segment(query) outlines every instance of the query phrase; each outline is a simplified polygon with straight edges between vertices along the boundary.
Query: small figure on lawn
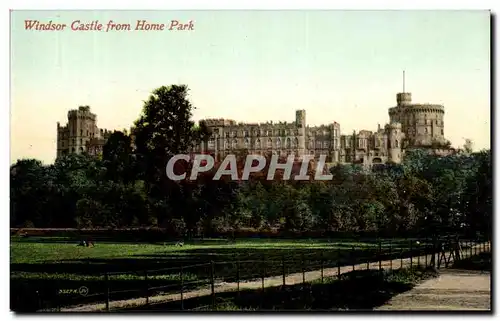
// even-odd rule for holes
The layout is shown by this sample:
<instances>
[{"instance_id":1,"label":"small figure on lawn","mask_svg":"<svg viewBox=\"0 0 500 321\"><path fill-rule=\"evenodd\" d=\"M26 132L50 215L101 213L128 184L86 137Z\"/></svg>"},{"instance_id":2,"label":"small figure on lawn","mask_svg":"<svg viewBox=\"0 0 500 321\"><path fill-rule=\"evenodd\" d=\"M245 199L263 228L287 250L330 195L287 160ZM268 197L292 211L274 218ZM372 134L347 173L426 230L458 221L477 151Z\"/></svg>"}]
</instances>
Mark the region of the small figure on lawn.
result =
<instances>
[{"instance_id":1,"label":"small figure on lawn","mask_svg":"<svg viewBox=\"0 0 500 321\"><path fill-rule=\"evenodd\" d=\"M176 245L176 246L183 247L184 243L185 242L181 240L177 242Z\"/></svg>"},{"instance_id":2,"label":"small figure on lawn","mask_svg":"<svg viewBox=\"0 0 500 321\"><path fill-rule=\"evenodd\" d=\"M83 247L87 246L87 244L85 240L81 240L79 244L76 246L85 246Z\"/></svg>"}]
</instances>

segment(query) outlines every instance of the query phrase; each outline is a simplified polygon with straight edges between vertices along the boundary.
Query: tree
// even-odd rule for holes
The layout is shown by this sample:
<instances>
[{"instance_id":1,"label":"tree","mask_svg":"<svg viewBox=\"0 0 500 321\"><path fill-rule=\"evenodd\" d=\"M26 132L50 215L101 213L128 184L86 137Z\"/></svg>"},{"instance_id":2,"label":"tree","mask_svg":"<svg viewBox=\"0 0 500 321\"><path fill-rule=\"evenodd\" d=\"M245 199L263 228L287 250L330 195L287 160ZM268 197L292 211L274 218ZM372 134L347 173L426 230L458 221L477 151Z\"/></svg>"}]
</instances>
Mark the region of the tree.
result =
<instances>
[{"instance_id":1,"label":"tree","mask_svg":"<svg viewBox=\"0 0 500 321\"><path fill-rule=\"evenodd\" d=\"M473 143L471 139L465 139L465 144L464 142L463 148L464 152L469 155L473 152Z\"/></svg>"},{"instance_id":2,"label":"tree","mask_svg":"<svg viewBox=\"0 0 500 321\"><path fill-rule=\"evenodd\" d=\"M136 122L134 131L137 159L146 184L148 196L154 200L151 209L158 222L165 221L168 208L167 203L175 203L180 200L176 196L181 185L172 181L166 176L166 166L170 158L177 154L184 154L190 152L192 147L199 143L201 138L200 130L196 129L192 120L192 112L194 108L187 98L188 92L188 87L184 85L174 85L167 87L163 86L154 90L149 99L145 102L142 113Z\"/></svg>"},{"instance_id":3,"label":"tree","mask_svg":"<svg viewBox=\"0 0 500 321\"><path fill-rule=\"evenodd\" d=\"M103 154L102 159L106 169L107 178L116 181L120 181L126 183L133 181L135 175L134 168L134 157L132 147L131 137L123 132L118 131L114 131L107 140L103 148Z\"/></svg>"}]
</instances>

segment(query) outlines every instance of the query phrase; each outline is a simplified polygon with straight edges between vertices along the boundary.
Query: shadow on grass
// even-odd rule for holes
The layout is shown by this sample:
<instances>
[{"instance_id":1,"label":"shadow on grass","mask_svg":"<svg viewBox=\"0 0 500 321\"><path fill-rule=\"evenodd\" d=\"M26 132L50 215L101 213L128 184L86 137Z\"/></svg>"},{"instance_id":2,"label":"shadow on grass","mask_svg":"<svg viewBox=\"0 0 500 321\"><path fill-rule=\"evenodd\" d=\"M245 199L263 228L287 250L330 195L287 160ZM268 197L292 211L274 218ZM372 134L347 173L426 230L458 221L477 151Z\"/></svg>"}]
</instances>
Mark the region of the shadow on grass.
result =
<instances>
[{"instance_id":1,"label":"shadow on grass","mask_svg":"<svg viewBox=\"0 0 500 321\"><path fill-rule=\"evenodd\" d=\"M253 290L246 290L239 292L216 293L215 301L212 296L197 297L186 300L146 306L139 308L121 310L121 312L168 311L191 310L204 311L217 310L236 311L247 310L265 311L302 310L331 311L348 310L370 310L384 304L395 295L409 290L420 280L437 275L432 270L416 269L397 270L392 272L387 271L369 270L355 271L342 275L340 280L333 278L325 279L323 283L318 282ZM212 302L217 302L213 306Z\"/></svg>"},{"instance_id":2,"label":"shadow on grass","mask_svg":"<svg viewBox=\"0 0 500 321\"><path fill-rule=\"evenodd\" d=\"M492 256L490 252L481 253L465 259L454 262L451 268L456 269L470 270L481 271L487 271L491 272L492 268Z\"/></svg>"}]
</instances>

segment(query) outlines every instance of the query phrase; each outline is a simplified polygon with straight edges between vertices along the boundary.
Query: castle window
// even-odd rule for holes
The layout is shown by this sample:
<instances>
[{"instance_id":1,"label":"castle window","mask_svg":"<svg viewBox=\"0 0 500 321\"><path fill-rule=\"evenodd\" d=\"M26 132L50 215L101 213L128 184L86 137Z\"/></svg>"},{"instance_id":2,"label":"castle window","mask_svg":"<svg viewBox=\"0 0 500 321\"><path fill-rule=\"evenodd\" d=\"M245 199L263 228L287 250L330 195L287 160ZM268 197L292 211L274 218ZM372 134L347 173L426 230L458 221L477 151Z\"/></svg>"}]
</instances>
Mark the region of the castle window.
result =
<instances>
[{"instance_id":1,"label":"castle window","mask_svg":"<svg viewBox=\"0 0 500 321\"><path fill-rule=\"evenodd\" d=\"M428 128L425 128L425 133L428 133Z\"/></svg>"},{"instance_id":2,"label":"castle window","mask_svg":"<svg viewBox=\"0 0 500 321\"><path fill-rule=\"evenodd\" d=\"M315 151L314 153L314 150L310 150L310 155L314 155Z\"/></svg>"},{"instance_id":3,"label":"castle window","mask_svg":"<svg viewBox=\"0 0 500 321\"><path fill-rule=\"evenodd\" d=\"M276 147L277 149L281 149L281 140L278 138L276 142Z\"/></svg>"},{"instance_id":4,"label":"castle window","mask_svg":"<svg viewBox=\"0 0 500 321\"><path fill-rule=\"evenodd\" d=\"M261 144L260 139L257 139L255 143L255 147L258 149L262 148L261 147Z\"/></svg>"},{"instance_id":5,"label":"castle window","mask_svg":"<svg viewBox=\"0 0 500 321\"><path fill-rule=\"evenodd\" d=\"M215 149L215 140L213 139L209 139L208 144L208 149L212 149L211 150Z\"/></svg>"},{"instance_id":6,"label":"castle window","mask_svg":"<svg viewBox=\"0 0 500 321\"><path fill-rule=\"evenodd\" d=\"M272 148L272 141L270 137L267 142L267 147L268 149Z\"/></svg>"},{"instance_id":7,"label":"castle window","mask_svg":"<svg viewBox=\"0 0 500 321\"><path fill-rule=\"evenodd\" d=\"M235 138L232 143L232 149L236 149L237 147L237 141Z\"/></svg>"},{"instance_id":8,"label":"castle window","mask_svg":"<svg viewBox=\"0 0 500 321\"><path fill-rule=\"evenodd\" d=\"M298 139L296 138L294 138L293 142L293 146L295 149L298 145Z\"/></svg>"},{"instance_id":9,"label":"castle window","mask_svg":"<svg viewBox=\"0 0 500 321\"><path fill-rule=\"evenodd\" d=\"M244 143L245 145L245 149L249 149L250 147L250 143L248 138L246 138Z\"/></svg>"},{"instance_id":10,"label":"castle window","mask_svg":"<svg viewBox=\"0 0 500 321\"><path fill-rule=\"evenodd\" d=\"M291 148L291 143L290 138L287 138L286 141L286 148Z\"/></svg>"},{"instance_id":11,"label":"castle window","mask_svg":"<svg viewBox=\"0 0 500 321\"><path fill-rule=\"evenodd\" d=\"M314 142L315 141L311 140L309 142L309 148L314 148Z\"/></svg>"},{"instance_id":12,"label":"castle window","mask_svg":"<svg viewBox=\"0 0 500 321\"><path fill-rule=\"evenodd\" d=\"M444 135L444 131L445 130L441 129L441 135Z\"/></svg>"},{"instance_id":13,"label":"castle window","mask_svg":"<svg viewBox=\"0 0 500 321\"><path fill-rule=\"evenodd\" d=\"M316 148L321 148L321 143L322 142L318 141L316 143Z\"/></svg>"},{"instance_id":14,"label":"castle window","mask_svg":"<svg viewBox=\"0 0 500 321\"><path fill-rule=\"evenodd\" d=\"M244 137L248 137L249 135L249 133L246 129L244 132Z\"/></svg>"},{"instance_id":15,"label":"castle window","mask_svg":"<svg viewBox=\"0 0 500 321\"><path fill-rule=\"evenodd\" d=\"M395 148L399 148L399 141L397 140L395 140Z\"/></svg>"},{"instance_id":16,"label":"castle window","mask_svg":"<svg viewBox=\"0 0 500 321\"><path fill-rule=\"evenodd\" d=\"M72 151L74 154L75 152L75 148L73 146Z\"/></svg>"},{"instance_id":17,"label":"castle window","mask_svg":"<svg viewBox=\"0 0 500 321\"><path fill-rule=\"evenodd\" d=\"M227 139L228 138L230 137L230 133L228 132L224 133L227 135L225 135Z\"/></svg>"},{"instance_id":18,"label":"castle window","mask_svg":"<svg viewBox=\"0 0 500 321\"><path fill-rule=\"evenodd\" d=\"M224 149L227 149L225 150L229 149L229 140L226 139L224 143Z\"/></svg>"},{"instance_id":19,"label":"castle window","mask_svg":"<svg viewBox=\"0 0 500 321\"><path fill-rule=\"evenodd\" d=\"M76 145L75 139L73 137L72 142L73 147L75 145Z\"/></svg>"}]
</instances>

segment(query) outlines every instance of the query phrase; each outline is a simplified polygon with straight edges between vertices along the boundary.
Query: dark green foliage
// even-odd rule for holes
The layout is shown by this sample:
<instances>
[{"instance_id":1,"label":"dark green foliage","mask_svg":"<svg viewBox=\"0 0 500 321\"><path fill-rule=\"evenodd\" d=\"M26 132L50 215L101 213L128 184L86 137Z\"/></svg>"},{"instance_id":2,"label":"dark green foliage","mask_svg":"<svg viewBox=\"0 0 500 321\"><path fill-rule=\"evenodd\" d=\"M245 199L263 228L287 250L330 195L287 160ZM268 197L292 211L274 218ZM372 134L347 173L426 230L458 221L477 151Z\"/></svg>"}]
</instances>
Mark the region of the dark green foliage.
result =
<instances>
[{"instance_id":1,"label":"dark green foliage","mask_svg":"<svg viewBox=\"0 0 500 321\"><path fill-rule=\"evenodd\" d=\"M132 133L114 132L108 140L101 159L82 155L71 155L58 159L53 165L42 165L38 160L20 160L11 166L11 227L80 227L93 228L156 227L167 229L169 235L215 235L236 233L243 228L252 229L257 233L369 233L388 236L419 234L438 234L461 231L473 234L490 234L492 215L492 168L490 151L461 154L445 157L437 157L420 150L410 151L402 164L379 165L373 172L365 172L357 165L339 165L331 169L333 181L268 181L257 175L247 182L215 181L211 179L212 172L201 175L197 181L170 181L165 174L165 166L172 155L188 152L193 145L206 145L211 132L204 122L197 127L192 119L193 107L187 98L188 90L186 86L173 85L156 89L145 103Z\"/></svg>"}]
</instances>

